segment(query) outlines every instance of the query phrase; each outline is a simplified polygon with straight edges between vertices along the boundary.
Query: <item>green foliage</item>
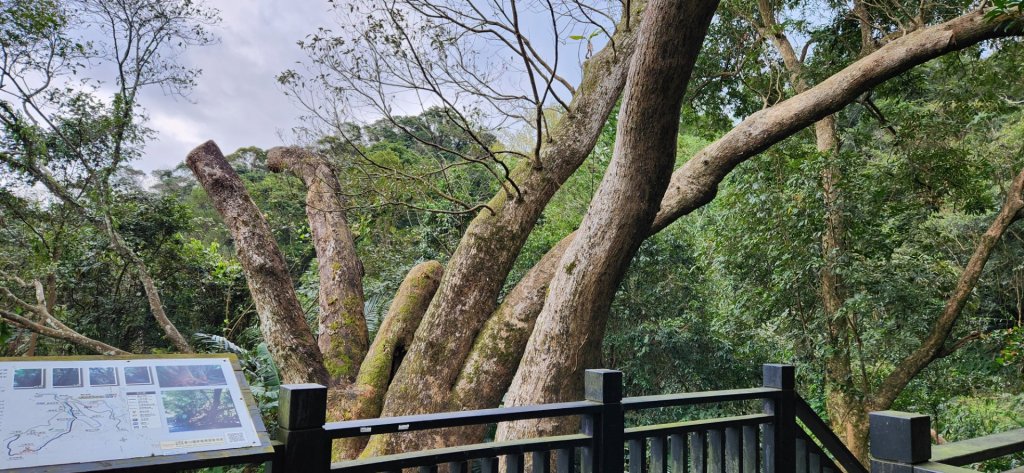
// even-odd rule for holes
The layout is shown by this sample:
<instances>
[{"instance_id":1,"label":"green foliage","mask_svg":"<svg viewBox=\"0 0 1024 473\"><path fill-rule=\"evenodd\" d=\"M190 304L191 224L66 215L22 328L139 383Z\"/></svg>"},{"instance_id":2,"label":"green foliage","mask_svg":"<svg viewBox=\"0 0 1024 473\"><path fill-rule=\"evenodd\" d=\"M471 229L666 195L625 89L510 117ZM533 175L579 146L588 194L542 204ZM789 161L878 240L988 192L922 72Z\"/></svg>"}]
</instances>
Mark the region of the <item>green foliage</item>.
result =
<instances>
[{"instance_id":1,"label":"green foliage","mask_svg":"<svg viewBox=\"0 0 1024 473\"><path fill-rule=\"evenodd\" d=\"M1020 17L1024 10L1024 0L993 0L992 3L993 8L986 13L986 19L990 21L1000 19L1003 17L1009 16L1013 18L1007 25L1007 29L1021 23Z\"/></svg>"},{"instance_id":2,"label":"green foliage","mask_svg":"<svg viewBox=\"0 0 1024 473\"><path fill-rule=\"evenodd\" d=\"M719 187L717 199L644 242L616 294L604 342L603 365L625 371L628 396L756 385L761 362L792 362L800 365L800 390L819 411L827 404L824 360L848 348L855 374L839 388L864 394L876 386L900 359L916 347L942 308L974 247L1003 200L1009 180L1024 166L1024 81L1024 50L1018 42L999 40L930 62L882 84L836 115L841 145L838 154L819 153L812 132L805 130L737 168ZM237 353L268 425L274 422L280 378L260 334L254 308L229 234L205 193L184 166L157 172L155 186L143 190L129 164L152 137L128 96L100 99L95 93L64 89L53 92L54 127L38 127L19 109L4 102L0 196L0 269L54 281L58 317L87 336L138 352L171 351L149 313L141 287L125 260L110 248L109 237L69 205L28 192L42 181L26 169L33 162L47 167L96 214L107 215L157 279L168 314L203 350ZM499 178L521 158L468 166L463 158L522 148L510 131L507 143L448 108L434 107L412 116L390 116L368 124L340 123L332 135L315 137L314 147L330 160L346 196L348 220L364 267L365 311L372 338L409 267L428 258L447 262L476 211L467 211L511 184ZM1019 427L1024 366L1020 294L1024 294L1024 240L1015 225L994 252L952 336L978 338L925 370L904 391L894 408L933 414L941 433L951 441ZM713 23L684 105L677 164L682 164L743 118L793 95L792 84L768 41L757 40L753 2L726 1ZM310 326L317 328L318 267L306 217L304 185L294 176L269 172L265 150L246 146L227 156L266 219L286 260ZM809 83L816 83L862 55L860 29L846 2L784 1L776 32L810 42L803 71ZM511 288L552 246L578 227L613 155L618 116L614 112L587 161L561 186L523 247L505 289ZM58 2L5 0L0 15L0 46L32 51L47 39L57 40L72 70L91 47L68 33L71 18ZM821 303L822 237L826 226L822 174L835 171L845 244L835 268L845 287L842 307L833 318L826 317ZM927 11L882 10L889 4L871 5L878 34L895 35L908 23L947 20L970 2L934 2ZM741 405L714 412L684 409L635 415L630 422L646 422L706 414L728 414ZM354 45L317 35L306 46L326 52L349 51ZM0 324L0 345L19 348L27 343L27 333ZM78 354L79 347L43 339L37 354ZM1021 1L1001 0L990 15L1021 15ZM843 347L828 332L840 322L854 327ZM378 31L383 48L403 54L393 36ZM1021 461L1015 457L986 467L1007 469ZM555 124L564 111L551 108L543 116ZM286 72L279 79L288 86L302 78ZM590 41L592 34L569 36L569 40Z\"/></svg>"},{"instance_id":3,"label":"green foliage","mask_svg":"<svg viewBox=\"0 0 1024 473\"><path fill-rule=\"evenodd\" d=\"M981 396L966 396L954 398L943 404L940 408L942 423L936 427L940 434L948 441L953 442L1024 428L1024 395L994 394ZM978 470L989 472L1004 472L1024 465L1024 452L1011 455L984 462L976 466Z\"/></svg>"}]
</instances>

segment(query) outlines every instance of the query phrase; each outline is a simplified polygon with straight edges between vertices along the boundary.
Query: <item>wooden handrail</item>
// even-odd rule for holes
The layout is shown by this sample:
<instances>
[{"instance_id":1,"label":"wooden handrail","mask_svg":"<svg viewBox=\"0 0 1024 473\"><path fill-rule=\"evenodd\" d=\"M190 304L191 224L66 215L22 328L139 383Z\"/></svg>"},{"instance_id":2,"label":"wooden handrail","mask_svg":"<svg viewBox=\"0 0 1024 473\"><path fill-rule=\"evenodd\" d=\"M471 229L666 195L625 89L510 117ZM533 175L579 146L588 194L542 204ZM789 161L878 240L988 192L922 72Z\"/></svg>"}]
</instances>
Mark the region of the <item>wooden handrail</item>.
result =
<instances>
[{"instance_id":1,"label":"wooden handrail","mask_svg":"<svg viewBox=\"0 0 1024 473\"><path fill-rule=\"evenodd\" d=\"M831 454L847 473L868 473L867 469L858 460L846 447L832 430L807 403L802 397L796 395L795 403L796 416L824 447L827 453Z\"/></svg>"},{"instance_id":2,"label":"wooden handrail","mask_svg":"<svg viewBox=\"0 0 1024 473\"><path fill-rule=\"evenodd\" d=\"M759 414L747 415L689 421L636 427L625 429L624 436L626 440L665 436L672 434L677 434L735 427L740 427L746 425L757 425L771 423L774 419L773 415Z\"/></svg>"},{"instance_id":3,"label":"wooden handrail","mask_svg":"<svg viewBox=\"0 0 1024 473\"><path fill-rule=\"evenodd\" d=\"M644 396L624 398L622 402L624 410L629 411L653 408L700 404L770 398L778 393L780 389L759 387L758 388L736 389L701 392Z\"/></svg>"},{"instance_id":4,"label":"wooden handrail","mask_svg":"<svg viewBox=\"0 0 1024 473\"><path fill-rule=\"evenodd\" d=\"M441 428L485 424L526 419L558 417L594 413L602 404L590 401L571 402L489 409L447 412L431 414L391 417L326 423L323 428L331 439L337 439L387 433L405 432Z\"/></svg>"},{"instance_id":5,"label":"wooden handrail","mask_svg":"<svg viewBox=\"0 0 1024 473\"><path fill-rule=\"evenodd\" d=\"M970 439L939 445L932 446L932 452L931 461L954 466L961 466L996 458L1010 454L1024 451L1024 428L1011 431Z\"/></svg>"}]
</instances>

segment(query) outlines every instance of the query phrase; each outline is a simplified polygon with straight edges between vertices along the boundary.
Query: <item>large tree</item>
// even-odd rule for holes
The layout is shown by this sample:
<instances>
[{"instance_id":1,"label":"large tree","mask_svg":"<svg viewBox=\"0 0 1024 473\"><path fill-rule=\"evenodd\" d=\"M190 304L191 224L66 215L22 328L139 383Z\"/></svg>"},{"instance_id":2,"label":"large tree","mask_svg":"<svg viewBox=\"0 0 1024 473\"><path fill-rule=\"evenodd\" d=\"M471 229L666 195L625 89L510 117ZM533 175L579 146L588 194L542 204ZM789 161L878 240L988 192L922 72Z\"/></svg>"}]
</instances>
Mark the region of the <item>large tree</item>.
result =
<instances>
[{"instance_id":1,"label":"large tree","mask_svg":"<svg viewBox=\"0 0 1024 473\"><path fill-rule=\"evenodd\" d=\"M633 215L620 200L595 199L581 232L625 231L623 239L608 238L598 255L588 253L594 245L573 246L575 233L556 246L498 303L502 286L525 239L551 196L588 154L609 111L626 85L626 75L637 53L658 43L640 42L635 31L650 6L634 2L634 11L624 12L606 47L589 58L580 86L567 88L573 96L558 121L537 120L538 144L507 173L497 172L503 187L470 224L451 260L403 358L391 360L393 374L384 388L335 384L335 390L350 394L334 396L333 412L342 414L395 415L498 405L507 387L512 386L513 402L536 402L577 397L579 371L591 361L600 336L584 337L587 328L603 326L611 293L621 275L623 261L605 257L631 255L638 241L629 234L650 235L713 199L719 183L733 168L775 143L836 112L882 82L918 64L991 38L1017 34L1019 30L985 18L985 11L972 11L948 21L883 40L880 47L810 88L751 115L676 171L651 223L644 223L642 204ZM452 87L467 87L452 76L480 78L466 67L464 44L448 42L454 53L420 49L438 43L409 37L406 31L430 31L436 21L454 29L486 24L476 33L490 35L517 55L526 71L545 79L528 81L541 92L556 95L560 78L525 45L530 44L516 24L516 5L502 15L489 15L475 7L457 8L445 2L410 2L369 12L379 16L351 40L365 50L340 41L311 45L321 79L338 81L322 85L360 99L360 103L375 105L386 118L397 122L386 99L397 83L439 97L452 110L459 110ZM361 453L376 454L472 438L449 431L415 436L376 437ZM458 158L482 165L517 161L480 148L477 155L460 154ZM335 134L356 150L358 139L338 123L326 120ZM282 77L298 97L309 91L293 72ZM605 181L610 189L629 181L629 173L609 174ZM566 311L555 307L583 301L595 311ZM410 130L412 139L445 151L446 147ZM578 275L561 282L557 292L548 288L555 275ZM635 185L660 196L656 180ZM555 379L527 374L545 368L560 375ZM602 229L600 223L618 215L626 220ZM513 96L491 86L494 101ZM353 443L341 455L358 455L361 445ZM450 110L450 121L468 124L461 114ZM618 134L616 158L627 159L619 147L626 135ZM519 362L531 342L537 354ZM406 28L410 18L423 20L418 29ZM546 350L564 350L564 356L544 357ZM536 106L531 93L514 95ZM593 263L598 270L574 272ZM395 60L409 60L409 66L396 67ZM634 87L652 77L638 75ZM446 62L458 53L461 63ZM575 334L579 340L566 340L564 334ZM380 404L380 410L358 407ZM655 128L649 118L642 126ZM508 18L506 25L493 18Z\"/></svg>"},{"instance_id":2,"label":"large tree","mask_svg":"<svg viewBox=\"0 0 1024 473\"><path fill-rule=\"evenodd\" d=\"M713 200L722 181L737 166L780 141L837 112L883 82L929 60L989 39L1020 34L1020 28L1001 15L986 19L986 11L965 11L881 40L875 48L785 100L769 100L668 176L676 148L680 103L717 1L635 1L603 8L581 2L487 2L431 0L404 0L392 3L342 6L345 29L336 36L324 31L307 41L313 74L287 72L280 78L330 136L318 150L277 150L275 169L296 173L308 187L307 209L322 270L339 272L320 276L319 345L305 321L280 250L237 174L212 142L197 148L187 160L233 234L267 343L287 382L319 382L330 386L330 411L335 419L492 407L509 391L511 402L528 403L578 398L582 368L593 366L614 291L640 241ZM405 280L371 346L345 298L359 298L360 263L349 247L352 239L343 216L346 190L318 153L340 150L342 165L422 185L450 203L452 211L476 213L443 270L437 262L419 264ZM579 230L552 247L514 286L508 279L519 253L555 193L592 152L611 112L622 101L612 162ZM372 110L411 144L436 152L435 168L412 170L365 152L366 141L342 115L351 109ZM441 432L348 442L339 448L339 456L369 455L483 438L483 432ZM478 204L453 197L447 172L471 165L494 177L498 191L490 200ZM440 104L441 126L418 126L394 112L419 99L424 106ZM528 146L500 147L482 127L495 131L514 121L529 123ZM571 33L585 59L578 85L564 76L565 33ZM522 26L528 16L536 23L538 10L551 31L530 36ZM502 426L502 435L523 435L539 426ZM451 141L452 129L467 139ZM350 362L363 358L358 369Z\"/></svg>"},{"instance_id":3,"label":"large tree","mask_svg":"<svg viewBox=\"0 0 1024 473\"><path fill-rule=\"evenodd\" d=\"M213 40L206 28L217 21L216 12L189 1L86 0L67 2L3 1L0 34L0 125L3 131L0 168L19 177L12 187L39 185L76 216L101 232L117 255L129 264L143 286L149 310L171 345L178 351L191 352L191 346L165 311L158 283L147 263L124 237L115 217L120 181L128 171L127 163L138 156L147 134L138 100L143 89L161 88L170 93L185 94L198 73L175 62L185 47L206 45ZM89 339L62 323L53 315L52 299L56 281L51 273L24 279L4 273L1 280L8 305L1 313L8 322L31 331L47 326L45 334L79 344ZM86 77L78 80L73 77L89 63L107 66L114 72L110 78ZM42 285L43 289L34 302L15 296L16 292ZM59 260L61 241L40 242L53 248L50 258ZM113 88L112 95L101 98L98 91L106 83ZM96 350L112 354L118 349L91 343Z\"/></svg>"}]
</instances>

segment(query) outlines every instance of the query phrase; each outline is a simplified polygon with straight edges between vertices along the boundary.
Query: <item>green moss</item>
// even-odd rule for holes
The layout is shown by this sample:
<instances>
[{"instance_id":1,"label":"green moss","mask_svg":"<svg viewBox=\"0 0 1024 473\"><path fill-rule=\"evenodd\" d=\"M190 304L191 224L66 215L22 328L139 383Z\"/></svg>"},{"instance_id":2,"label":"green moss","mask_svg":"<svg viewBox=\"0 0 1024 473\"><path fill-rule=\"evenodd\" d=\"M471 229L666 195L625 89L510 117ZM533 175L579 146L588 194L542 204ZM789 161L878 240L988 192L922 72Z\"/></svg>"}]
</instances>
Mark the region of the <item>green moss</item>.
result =
<instances>
[{"instance_id":1,"label":"green moss","mask_svg":"<svg viewBox=\"0 0 1024 473\"><path fill-rule=\"evenodd\" d=\"M351 375L353 368L352 359L342 352L336 351L325 360L325 366L331 378L346 378ZM334 344L332 340L332 345Z\"/></svg>"},{"instance_id":2,"label":"green moss","mask_svg":"<svg viewBox=\"0 0 1024 473\"><path fill-rule=\"evenodd\" d=\"M362 364L366 368L360 370L357 383L371 386L377 389L383 389L387 387L389 381L391 360L394 352L394 344L385 342L382 346L380 351L375 354L369 354L370 357Z\"/></svg>"},{"instance_id":3,"label":"green moss","mask_svg":"<svg viewBox=\"0 0 1024 473\"><path fill-rule=\"evenodd\" d=\"M344 311L339 319L334 321L327 326L330 334L332 334L331 341L328 351L325 355L325 366L332 378L352 378L356 374L358 367L348 352L350 337L342 336L338 336L344 326L351 326L350 320L351 316L349 311Z\"/></svg>"}]
</instances>

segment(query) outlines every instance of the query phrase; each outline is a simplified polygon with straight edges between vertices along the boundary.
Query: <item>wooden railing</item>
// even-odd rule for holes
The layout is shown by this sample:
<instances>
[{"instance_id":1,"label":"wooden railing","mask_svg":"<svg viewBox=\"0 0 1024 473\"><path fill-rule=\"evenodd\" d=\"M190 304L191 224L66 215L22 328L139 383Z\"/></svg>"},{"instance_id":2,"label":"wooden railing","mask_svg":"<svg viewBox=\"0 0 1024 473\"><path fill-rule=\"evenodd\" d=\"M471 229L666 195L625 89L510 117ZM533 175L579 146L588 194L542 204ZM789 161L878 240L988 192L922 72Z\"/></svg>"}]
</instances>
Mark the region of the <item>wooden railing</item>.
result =
<instances>
[{"instance_id":1,"label":"wooden railing","mask_svg":"<svg viewBox=\"0 0 1024 473\"><path fill-rule=\"evenodd\" d=\"M870 439L873 473L903 472L912 473L962 473L975 471L961 467L1024 451L1024 429L939 445L932 445L930 418L925 415L893 411L870 413ZM1024 468L1018 468L1006 473L1024 473Z\"/></svg>"},{"instance_id":2,"label":"wooden railing","mask_svg":"<svg viewBox=\"0 0 1024 473\"><path fill-rule=\"evenodd\" d=\"M865 469L794 391L794 367L786 365L764 365L763 387L731 390L622 398L622 372L607 370L588 370L585 375L585 401L326 423L326 389L318 385L283 385L280 396L280 452L272 467L273 471L360 473L391 472L415 467L421 473L434 473L440 468L455 473L469 472L474 461L482 473L497 473L501 457L506 473L521 473L528 467L534 473L549 473L553 460L556 473L749 473L840 473L866 473ZM580 418L580 433L427 450L330 463L330 449L332 440L380 434L395 434L433 429L486 425L509 421L570 416ZM706 405L752 400L762 400L756 411L736 416L624 428L626 413L655 408Z\"/></svg>"}]
</instances>

